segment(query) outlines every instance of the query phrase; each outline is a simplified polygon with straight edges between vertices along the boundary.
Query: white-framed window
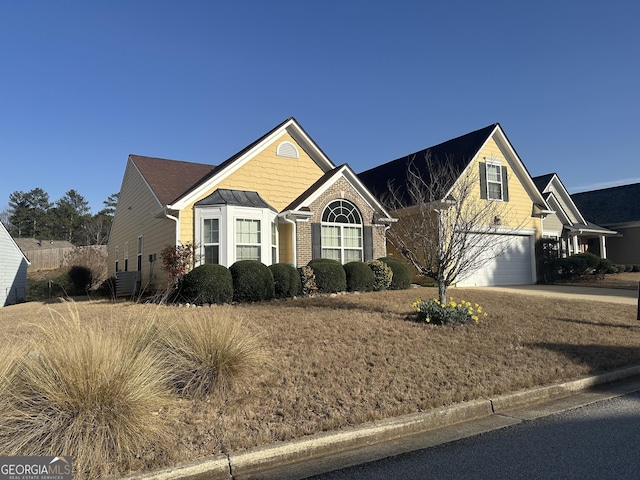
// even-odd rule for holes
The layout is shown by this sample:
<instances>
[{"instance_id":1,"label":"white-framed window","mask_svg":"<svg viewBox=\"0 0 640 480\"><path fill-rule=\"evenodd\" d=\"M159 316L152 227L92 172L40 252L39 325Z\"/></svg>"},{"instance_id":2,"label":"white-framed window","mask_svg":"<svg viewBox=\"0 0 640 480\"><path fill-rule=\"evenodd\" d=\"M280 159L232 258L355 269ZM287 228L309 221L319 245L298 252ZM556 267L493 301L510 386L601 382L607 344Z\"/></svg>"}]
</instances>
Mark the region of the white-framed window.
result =
<instances>
[{"instance_id":1,"label":"white-framed window","mask_svg":"<svg viewBox=\"0 0 640 480\"><path fill-rule=\"evenodd\" d=\"M256 219L236 218L235 225L236 233L235 237L236 249L236 260L254 260L261 261L261 221Z\"/></svg>"},{"instance_id":2,"label":"white-framed window","mask_svg":"<svg viewBox=\"0 0 640 480\"><path fill-rule=\"evenodd\" d=\"M142 271L142 266L143 244L143 236L139 236L137 239L137 270L138 272Z\"/></svg>"},{"instance_id":3,"label":"white-framed window","mask_svg":"<svg viewBox=\"0 0 640 480\"><path fill-rule=\"evenodd\" d=\"M362 261L363 257L363 237L362 218L356 206L344 199L332 201L323 212L321 230L321 249L322 258L328 258L337 260L343 263L347 263L351 261Z\"/></svg>"},{"instance_id":4,"label":"white-framed window","mask_svg":"<svg viewBox=\"0 0 640 480\"><path fill-rule=\"evenodd\" d=\"M220 264L220 218L206 218L202 220L202 247L204 251L203 262L206 264Z\"/></svg>"},{"instance_id":5,"label":"white-framed window","mask_svg":"<svg viewBox=\"0 0 640 480\"><path fill-rule=\"evenodd\" d=\"M278 240L277 229L277 225L274 221L271 224L271 260L272 264L278 263L278 245L277 238Z\"/></svg>"},{"instance_id":6,"label":"white-framed window","mask_svg":"<svg viewBox=\"0 0 640 480\"><path fill-rule=\"evenodd\" d=\"M499 161L487 159L486 164L486 174L487 196L487 200L504 200L503 194L504 190L503 183L503 177L502 166Z\"/></svg>"},{"instance_id":7,"label":"white-framed window","mask_svg":"<svg viewBox=\"0 0 640 480\"><path fill-rule=\"evenodd\" d=\"M487 195L488 199L493 200L502 200L503 198L502 173L502 169L501 165L491 164L487 164Z\"/></svg>"},{"instance_id":8,"label":"white-framed window","mask_svg":"<svg viewBox=\"0 0 640 480\"><path fill-rule=\"evenodd\" d=\"M208 263L217 263L228 267L236 261L248 259L257 260L269 265L274 257L274 249L277 257L277 233L275 240L269 226L277 223L276 218L277 212L267 208L259 208L231 205L204 205L195 207L195 237L198 247L198 256L197 265Z\"/></svg>"},{"instance_id":9,"label":"white-framed window","mask_svg":"<svg viewBox=\"0 0 640 480\"><path fill-rule=\"evenodd\" d=\"M118 272L119 270L119 246L115 246L115 272Z\"/></svg>"},{"instance_id":10,"label":"white-framed window","mask_svg":"<svg viewBox=\"0 0 640 480\"><path fill-rule=\"evenodd\" d=\"M124 271L127 272L128 270L128 261L129 247L129 243L128 241L124 243Z\"/></svg>"}]
</instances>

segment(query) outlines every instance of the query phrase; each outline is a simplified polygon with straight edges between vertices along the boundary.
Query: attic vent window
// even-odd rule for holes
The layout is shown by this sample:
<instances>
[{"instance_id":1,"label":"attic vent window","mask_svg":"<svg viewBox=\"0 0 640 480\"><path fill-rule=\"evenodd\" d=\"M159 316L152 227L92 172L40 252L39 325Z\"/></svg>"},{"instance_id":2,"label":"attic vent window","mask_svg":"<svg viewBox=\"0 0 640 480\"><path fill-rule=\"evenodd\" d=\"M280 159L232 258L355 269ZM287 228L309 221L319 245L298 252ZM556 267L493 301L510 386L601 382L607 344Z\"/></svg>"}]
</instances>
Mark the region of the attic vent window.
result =
<instances>
[{"instance_id":1,"label":"attic vent window","mask_svg":"<svg viewBox=\"0 0 640 480\"><path fill-rule=\"evenodd\" d=\"M276 153L277 156L285 157L290 158L299 158L298 149L290 142L283 142L278 145Z\"/></svg>"}]
</instances>

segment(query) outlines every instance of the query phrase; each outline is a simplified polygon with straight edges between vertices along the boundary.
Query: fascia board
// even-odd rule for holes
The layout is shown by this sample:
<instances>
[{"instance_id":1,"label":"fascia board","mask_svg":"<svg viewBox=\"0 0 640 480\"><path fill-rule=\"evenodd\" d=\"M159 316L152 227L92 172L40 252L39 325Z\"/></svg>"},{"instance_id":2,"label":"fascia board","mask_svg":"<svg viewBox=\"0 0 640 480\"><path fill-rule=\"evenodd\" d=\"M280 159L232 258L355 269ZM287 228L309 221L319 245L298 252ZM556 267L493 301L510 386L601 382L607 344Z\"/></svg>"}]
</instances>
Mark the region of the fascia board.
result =
<instances>
[{"instance_id":1,"label":"fascia board","mask_svg":"<svg viewBox=\"0 0 640 480\"><path fill-rule=\"evenodd\" d=\"M305 146L305 152L316 162L323 172L327 172L335 167L314 142L305 133L295 120L291 119L259 142L228 166L205 182L186 194L171 205L166 207L176 210L182 210L192 203L196 201L207 192L215 185L223 180L240 168L268 146L286 133L288 133L299 143L301 147Z\"/></svg>"},{"instance_id":2,"label":"fascia board","mask_svg":"<svg viewBox=\"0 0 640 480\"><path fill-rule=\"evenodd\" d=\"M551 201L555 204L554 208L556 211L556 215L559 211L563 218L561 218L562 223L566 225L573 226L573 223L556 196L553 192L549 192ZM550 202L550 206L552 206L551 204Z\"/></svg>"},{"instance_id":3,"label":"fascia board","mask_svg":"<svg viewBox=\"0 0 640 480\"><path fill-rule=\"evenodd\" d=\"M578 223L587 224L586 220L581 213L571 198L571 197L561 181L556 174L552 180L555 180L553 187L556 192L560 193L560 196L556 195L557 199L561 202L563 207L571 212L578 219Z\"/></svg>"},{"instance_id":4,"label":"fascia board","mask_svg":"<svg viewBox=\"0 0 640 480\"><path fill-rule=\"evenodd\" d=\"M0 222L0 228L9 239L15 248L20 254L22 257L27 263L27 265L31 265L31 263L26 256L22 250L18 245L13 237L11 236L6 228L2 222Z\"/></svg>"}]
</instances>

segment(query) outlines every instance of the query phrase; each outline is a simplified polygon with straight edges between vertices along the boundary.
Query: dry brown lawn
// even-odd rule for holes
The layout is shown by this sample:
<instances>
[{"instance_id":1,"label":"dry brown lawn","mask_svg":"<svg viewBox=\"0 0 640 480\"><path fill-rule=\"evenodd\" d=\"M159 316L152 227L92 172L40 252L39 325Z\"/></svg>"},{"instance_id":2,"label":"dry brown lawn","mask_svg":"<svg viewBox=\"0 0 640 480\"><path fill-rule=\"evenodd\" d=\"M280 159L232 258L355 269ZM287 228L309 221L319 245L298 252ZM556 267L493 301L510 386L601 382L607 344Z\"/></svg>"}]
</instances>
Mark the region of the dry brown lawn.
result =
<instances>
[{"instance_id":1,"label":"dry brown lawn","mask_svg":"<svg viewBox=\"0 0 640 480\"><path fill-rule=\"evenodd\" d=\"M271 358L251 381L209 400L182 400L167 413L175 424L173 444L167 446L172 453L140 452L140 468L156 467L223 452L228 452L380 419L575 378L640 362L640 322L636 320L636 306L535 297L477 289L451 289L451 297L479 303L490 314L477 325L446 327L409 322L412 302L419 296L430 299L437 294L434 288L418 288L409 290L278 301L230 307L248 327L258 332ZM126 303L78 302L79 315L87 322L100 322L117 329L120 322L147 322L151 316L165 316L179 321L186 307L159 307ZM37 332L35 325L49 318L52 310L64 313L67 305L30 303L0 309L0 327L4 333L0 345L11 345ZM203 307L203 311L215 313L229 307Z\"/></svg>"}]
</instances>

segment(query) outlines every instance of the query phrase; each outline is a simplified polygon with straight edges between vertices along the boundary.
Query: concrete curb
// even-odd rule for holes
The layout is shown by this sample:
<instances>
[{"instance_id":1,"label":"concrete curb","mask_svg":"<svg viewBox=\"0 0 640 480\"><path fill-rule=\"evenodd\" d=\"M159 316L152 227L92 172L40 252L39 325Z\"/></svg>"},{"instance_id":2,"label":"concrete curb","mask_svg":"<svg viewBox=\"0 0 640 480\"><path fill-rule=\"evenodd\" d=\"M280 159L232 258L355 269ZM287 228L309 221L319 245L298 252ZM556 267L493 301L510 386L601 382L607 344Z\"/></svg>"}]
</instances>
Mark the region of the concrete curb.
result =
<instances>
[{"instance_id":1,"label":"concrete curb","mask_svg":"<svg viewBox=\"0 0 640 480\"><path fill-rule=\"evenodd\" d=\"M255 478L272 469L304 462L352 450L412 436L449 426L483 418L569 396L596 386L634 377L640 376L640 365L619 369L569 382L525 390L499 396L492 399L481 399L450 406L346 428L333 432L320 433L295 440L253 448L248 450L187 463L167 469L127 476L125 480L167 480L171 479L192 480L246 478Z\"/></svg>"}]
</instances>

